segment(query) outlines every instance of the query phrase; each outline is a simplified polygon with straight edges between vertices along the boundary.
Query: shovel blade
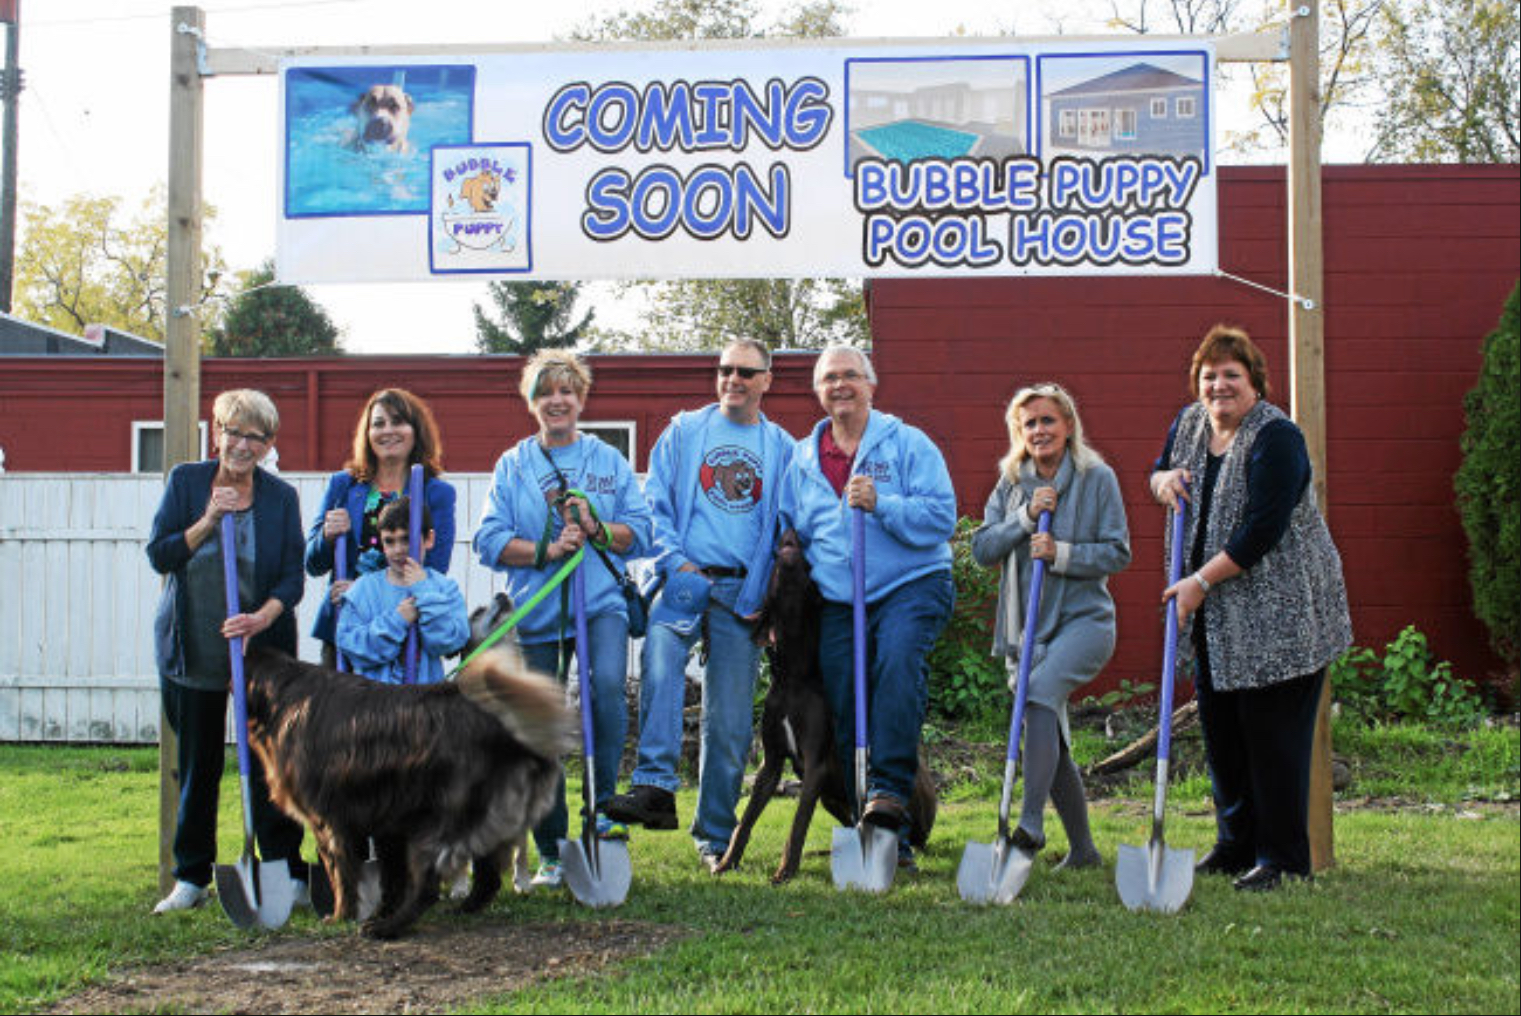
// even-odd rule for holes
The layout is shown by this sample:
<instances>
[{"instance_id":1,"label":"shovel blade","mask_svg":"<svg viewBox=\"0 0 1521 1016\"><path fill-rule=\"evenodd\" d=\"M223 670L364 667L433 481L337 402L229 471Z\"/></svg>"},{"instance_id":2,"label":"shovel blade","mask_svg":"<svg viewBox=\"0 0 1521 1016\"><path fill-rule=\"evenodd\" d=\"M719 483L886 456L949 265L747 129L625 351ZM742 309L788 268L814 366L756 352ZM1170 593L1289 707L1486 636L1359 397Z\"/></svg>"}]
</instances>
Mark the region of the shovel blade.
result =
<instances>
[{"instance_id":1,"label":"shovel blade","mask_svg":"<svg viewBox=\"0 0 1521 1016\"><path fill-rule=\"evenodd\" d=\"M831 851L831 872L836 889L855 889L872 893L884 893L890 888L897 868L898 838L895 832L865 823L855 827L834 827Z\"/></svg>"},{"instance_id":2,"label":"shovel blade","mask_svg":"<svg viewBox=\"0 0 1521 1016\"><path fill-rule=\"evenodd\" d=\"M593 865L582 843L577 840L560 840L561 862L565 883L579 903L592 908L616 907L626 900L632 878L631 865L626 842L614 840L599 841L597 845L597 864Z\"/></svg>"},{"instance_id":3,"label":"shovel blade","mask_svg":"<svg viewBox=\"0 0 1521 1016\"><path fill-rule=\"evenodd\" d=\"M367 921L376 913L380 905L382 894L381 869L380 862L372 857L361 864L357 890L356 915L359 922Z\"/></svg>"},{"instance_id":4,"label":"shovel blade","mask_svg":"<svg viewBox=\"0 0 1521 1016\"><path fill-rule=\"evenodd\" d=\"M1189 899L1193 882L1194 850L1169 848L1163 842L1155 841L1144 847L1123 845L1119 847L1116 868L1116 885L1123 904L1132 911L1145 910L1169 914L1178 912Z\"/></svg>"},{"instance_id":5,"label":"shovel blade","mask_svg":"<svg viewBox=\"0 0 1521 1016\"><path fill-rule=\"evenodd\" d=\"M1002 850L995 844L967 842L957 874L957 885L961 898L969 903L1008 905L1016 899L1030 876L1034 861L1034 854L1005 843Z\"/></svg>"},{"instance_id":6,"label":"shovel blade","mask_svg":"<svg viewBox=\"0 0 1521 1016\"><path fill-rule=\"evenodd\" d=\"M285 861L263 862L246 853L235 865L216 865L214 875L219 900L224 911L235 926L245 930L255 928L275 929L285 924L295 903L296 888Z\"/></svg>"}]
</instances>

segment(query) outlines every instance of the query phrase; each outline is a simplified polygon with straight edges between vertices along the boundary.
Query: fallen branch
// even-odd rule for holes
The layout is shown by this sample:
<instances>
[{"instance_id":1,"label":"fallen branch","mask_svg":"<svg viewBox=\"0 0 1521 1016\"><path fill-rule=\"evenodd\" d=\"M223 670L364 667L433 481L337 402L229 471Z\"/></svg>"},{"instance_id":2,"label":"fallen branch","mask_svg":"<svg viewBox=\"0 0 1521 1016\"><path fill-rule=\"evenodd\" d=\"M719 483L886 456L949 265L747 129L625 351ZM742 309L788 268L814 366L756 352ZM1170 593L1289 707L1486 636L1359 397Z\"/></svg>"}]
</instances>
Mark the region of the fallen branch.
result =
<instances>
[{"instance_id":1,"label":"fallen branch","mask_svg":"<svg viewBox=\"0 0 1521 1016\"><path fill-rule=\"evenodd\" d=\"M1091 774L1100 775L1118 772L1132 767L1153 756L1159 735L1159 726L1153 726L1148 732L1119 751L1096 763L1088 769ZM1172 725L1174 736L1197 724L1198 700L1192 700L1173 712Z\"/></svg>"}]
</instances>

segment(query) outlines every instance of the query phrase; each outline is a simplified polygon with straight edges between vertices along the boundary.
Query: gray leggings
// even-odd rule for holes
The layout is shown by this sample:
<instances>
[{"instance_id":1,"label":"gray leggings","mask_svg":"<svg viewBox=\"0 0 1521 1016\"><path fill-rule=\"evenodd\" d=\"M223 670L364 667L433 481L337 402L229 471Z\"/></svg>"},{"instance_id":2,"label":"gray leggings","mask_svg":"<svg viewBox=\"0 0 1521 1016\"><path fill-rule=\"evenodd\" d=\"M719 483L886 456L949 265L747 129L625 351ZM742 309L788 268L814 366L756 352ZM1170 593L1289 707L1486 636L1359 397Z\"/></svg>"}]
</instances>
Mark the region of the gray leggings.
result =
<instances>
[{"instance_id":1,"label":"gray leggings","mask_svg":"<svg viewBox=\"0 0 1521 1016\"><path fill-rule=\"evenodd\" d=\"M1046 799L1051 798L1070 843L1070 857L1082 863L1098 857L1090 832L1084 790L1079 771L1062 736L1058 714L1050 708L1029 701L1026 708L1023 752L1024 770L1024 794L1019 826L1043 843L1043 816Z\"/></svg>"}]
</instances>

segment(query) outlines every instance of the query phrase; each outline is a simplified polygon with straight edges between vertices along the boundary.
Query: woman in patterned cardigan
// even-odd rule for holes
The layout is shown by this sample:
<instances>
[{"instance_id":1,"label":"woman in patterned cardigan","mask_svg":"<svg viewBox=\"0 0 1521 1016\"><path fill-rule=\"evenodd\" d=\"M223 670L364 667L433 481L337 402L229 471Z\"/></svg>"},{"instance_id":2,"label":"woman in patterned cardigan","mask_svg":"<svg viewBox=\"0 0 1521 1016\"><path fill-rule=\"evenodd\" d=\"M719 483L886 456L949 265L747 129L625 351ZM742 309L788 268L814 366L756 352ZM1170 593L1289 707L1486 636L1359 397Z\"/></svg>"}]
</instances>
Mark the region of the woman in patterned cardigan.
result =
<instances>
[{"instance_id":1,"label":"woman in patterned cardigan","mask_svg":"<svg viewBox=\"0 0 1521 1016\"><path fill-rule=\"evenodd\" d=\"M1262 353L1244 331L1219 324L1210 330L1193 356L1190 379L1197 401L1177 414L1151 477L1151 493L1159 503L1175 509L1182 499L1191 502L1184 547L1190 573L1162 596L1175 603L1180 622L1180 660L1192 659L1217 816L1217 842L1198 864L1199 872L1237 875L1235 889L1254 891L1276 890L1286 877L1308 878L1311 874L1307 822L1311 745L1325 668L1351 644L1351 631L1340 559L1316 502L1303 434L1283 412L1268 402L1267 368Z\"/></svg>"}]
</instances>

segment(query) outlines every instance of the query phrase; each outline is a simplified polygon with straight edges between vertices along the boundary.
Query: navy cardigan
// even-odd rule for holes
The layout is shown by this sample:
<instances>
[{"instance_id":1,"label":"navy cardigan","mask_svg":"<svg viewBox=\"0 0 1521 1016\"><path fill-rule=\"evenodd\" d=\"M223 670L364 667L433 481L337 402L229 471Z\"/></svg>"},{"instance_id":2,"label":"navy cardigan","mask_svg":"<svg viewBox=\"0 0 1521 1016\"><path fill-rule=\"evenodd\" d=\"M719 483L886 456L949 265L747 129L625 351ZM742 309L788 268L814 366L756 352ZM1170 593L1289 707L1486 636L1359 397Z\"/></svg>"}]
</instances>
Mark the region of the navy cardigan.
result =
<instances>
[{"instance_id":1,"label":"navy cardigan","mask_svg":"<svg viewBox=\"0 0 1521 1016\"><path fill-rule=\"evenodd\" d=\"M155 620L155 654L160 675L166 677L184 675L184 656L181 636L188 607L184 591L185 569L193 553L183 534L204 515L219 464L217 459L179 465L171 471L164 494L153 520L146 551L152 569L167 577ZM302 552L303 546L298 495L294 487L260 468L255 468L252 506L255 542L254 599L259 606L273 596L286 608L270 627L252 639L252 645L270 647L295 655L297 645L295 609L303 594Z\"/></svg>"}]
</instances>

